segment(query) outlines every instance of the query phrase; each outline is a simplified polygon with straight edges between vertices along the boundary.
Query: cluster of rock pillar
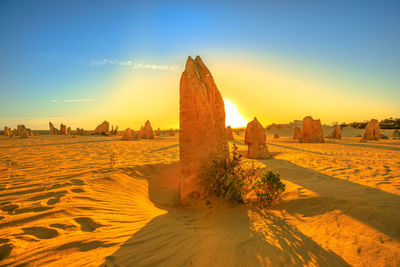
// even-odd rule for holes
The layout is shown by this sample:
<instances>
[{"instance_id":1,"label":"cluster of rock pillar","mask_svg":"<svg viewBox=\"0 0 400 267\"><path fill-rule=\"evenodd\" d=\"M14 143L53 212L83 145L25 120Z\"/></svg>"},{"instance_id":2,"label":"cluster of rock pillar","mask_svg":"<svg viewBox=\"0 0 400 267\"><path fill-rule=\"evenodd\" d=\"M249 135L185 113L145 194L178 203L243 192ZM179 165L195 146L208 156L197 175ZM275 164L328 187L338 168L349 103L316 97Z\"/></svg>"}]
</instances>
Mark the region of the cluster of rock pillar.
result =
<instances>
[{"instance_id":1,"label":"cluster of rock pillar","mask_svg":"<svg viewBox=\"0 0 400 267\"><path fill-rule=\"evenodd\" d=\"M27 138L30 136L38 135L38 133L37 131L33 131L29 128L26 128L25 125L19 125L18 124L17 129L11 130L12 129L6 126L4 128L4 136L7 137L14 137Z\"/></svg>"},{"instance_id":2,"label":"cluster of rock pillar","mask_svg":"<svg viewBox=\"0 0 400 267\"><path fill-rule=\"evenodd\" d=\"M126 141L128 141L136 139L154 139L154 133L149 120L147 120L144 125L144 126L141 127L139 131L135 132L135 131L129 128L125 129L121 140ZM157 136L157 133L159 137L159 133L160 131L159 128L156 134Z\"/></svg>"}]
</instances>

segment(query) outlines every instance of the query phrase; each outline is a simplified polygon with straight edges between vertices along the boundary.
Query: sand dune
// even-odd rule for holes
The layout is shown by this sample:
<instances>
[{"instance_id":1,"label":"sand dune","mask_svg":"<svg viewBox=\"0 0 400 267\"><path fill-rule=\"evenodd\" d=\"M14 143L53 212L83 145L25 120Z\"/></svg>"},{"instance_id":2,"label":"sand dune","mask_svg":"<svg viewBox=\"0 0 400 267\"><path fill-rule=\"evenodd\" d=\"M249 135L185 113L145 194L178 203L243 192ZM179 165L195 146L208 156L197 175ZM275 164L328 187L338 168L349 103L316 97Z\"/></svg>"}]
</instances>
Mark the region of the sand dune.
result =
<instances>
[{"instance_id":1,"label":"sand dune","mask_svg":"<svg viewBox=\"0 0 400 267\"><path fill-rule=\"evenodd\" d=\"M181 207L178 202L179 164L178 136L157 138L153 140L119 141L120 137L103 137L81 136L74 138L66 136L39 136L26 139L0 138L0 265L15 266L20 264L68 266L240 266L326 266L371 265L399 266L400 259L400 141L384 140L360 144L356 138L346 138L321 144L299 144L288 138L274 139L268 135L267 145L274 158L266 160L244 160L247 165L254 164L276 170L280 173L287 187L280 203L269 209L229 204L214 197L209 205L203 200L193 207ZM236 143L244 151L243 136L235 135Z\"/></svg>"}]
</instances>

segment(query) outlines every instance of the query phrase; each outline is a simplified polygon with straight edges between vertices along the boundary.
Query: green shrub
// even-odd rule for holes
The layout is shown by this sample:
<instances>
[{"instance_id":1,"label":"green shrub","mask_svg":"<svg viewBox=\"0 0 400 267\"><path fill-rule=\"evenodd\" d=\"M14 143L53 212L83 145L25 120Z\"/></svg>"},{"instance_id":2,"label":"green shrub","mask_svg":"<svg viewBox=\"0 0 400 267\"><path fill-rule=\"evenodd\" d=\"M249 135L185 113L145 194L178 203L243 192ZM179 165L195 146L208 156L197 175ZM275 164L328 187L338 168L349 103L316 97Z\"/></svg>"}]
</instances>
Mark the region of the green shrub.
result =
<instances>
[{"instance_id":1,"label":"green shrub","mask_svg":"<svg viewBox=\"0 0 400 267\"><path fill-rule=\"evenodd\" d=\"M220 161L213 161L212 165L208 167L200 176L202 185L207 193L223 197L227 200L236 203L244 203L246 196L255 194L259 203L269 205L279 198L285 189L285 185L281 182L279 174L269 170L262 173L261 177L259 177L258 173L259 168L252 167L245 169L242 167L241 160L241 156L237 153L238 148L234 143L232 154L232 159Z\"/></svg>"},{"instance_id":2,"label":"green shrub","mask_svg":"<svg viewBox=\"0 0 400 267\"><path fill-rule=\"evenodd\" d=\"M244 181L245 174L244 170L242 170L240 166L241 156L237 152L237 147L235 144L232 154L233 154L232 159L225 160L219 161L213 161L212 166L209 168L205 167L206 171L202 173L201 177L201 181L202 185L208 193L223 197L227 200L237 203L243 203L243 196L241 190L244 184L245 180Z\"/></svg>"},{"instance_id":3,"label":"green shrub","mask_svg":"<svg viewBox=\"0 0 400 267\"><path fill-rule=\"evenodd\" d=\"M268 204L269 205L279 198L279 197L285 190L285 185L281 182L279 174L273 171L269 170L270 171L264 171L261 177L256 179L252 184L252 188L255 192L258 198L259 202Z\"/></svg>"}]
</instances>

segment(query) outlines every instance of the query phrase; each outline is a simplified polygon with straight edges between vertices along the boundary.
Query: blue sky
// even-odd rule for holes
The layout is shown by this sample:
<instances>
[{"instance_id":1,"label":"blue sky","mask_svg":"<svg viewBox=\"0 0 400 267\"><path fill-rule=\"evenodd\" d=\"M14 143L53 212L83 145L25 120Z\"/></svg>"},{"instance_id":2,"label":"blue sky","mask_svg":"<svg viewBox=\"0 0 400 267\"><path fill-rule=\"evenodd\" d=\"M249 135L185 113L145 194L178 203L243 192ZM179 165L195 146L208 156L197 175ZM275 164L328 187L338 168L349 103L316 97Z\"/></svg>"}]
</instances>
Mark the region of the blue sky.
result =
<instances>
[{"instance_id":1,"label":"blue sky","mask_svg":"<svg viewBox=\"0 0 400 267\"><path fill-rule=\"evenodd\" d=\"M0 1L0 128L7 124L15 125L19 120L32 124L31 128L46 128L48 119L75 121L85 127L94 127L97 121L92 121L94 114L108 115L118 121L118 115L123 113L122 108L114 114L103 114L97 109L105 109L110 105L109 100L122 85L117 84L122 81L134 85L138 79L142 79L132 91L132 104L129 115L133 119L119 122L124 127L140 125L145 118L141 105L133 105L149 92L156 96L158 91L171 91L171 103L162 107L171 111L168 118L150 114L161 127L176 126L178 105L176 101L180 75L187 56L200 54L214 73L230 71L224 64L244 65L250 68L261 68L265 62L290 73L303 74L309 80L317 79L332 84L338 82L338 91L349 97L366 96L366 101L380 101L375 107L378 116L400 116L398 101L400 97L400 1L175 1ZM240 94L233 91L244 90L251 91L251 88L228 88L219 86L220 90L242 109L246 109L248 105L241 102ZM145 76L149 79L169 80L162 89L163 81L146 90L140 89L141 84L146 84ZM306 114L299 113L265 119L274 121L296 119ZM354 119L365 120L370 118L370 113L359 113ZM345 120L353 119L342 116L336 120ZM348 89L344 90L339 84L346 84ZM261 113L263 109L254 107L256 112ZM116 98L111 109L119 102ZM333 120L326 114L326 121Z\"/></svg>"}]
</instances>

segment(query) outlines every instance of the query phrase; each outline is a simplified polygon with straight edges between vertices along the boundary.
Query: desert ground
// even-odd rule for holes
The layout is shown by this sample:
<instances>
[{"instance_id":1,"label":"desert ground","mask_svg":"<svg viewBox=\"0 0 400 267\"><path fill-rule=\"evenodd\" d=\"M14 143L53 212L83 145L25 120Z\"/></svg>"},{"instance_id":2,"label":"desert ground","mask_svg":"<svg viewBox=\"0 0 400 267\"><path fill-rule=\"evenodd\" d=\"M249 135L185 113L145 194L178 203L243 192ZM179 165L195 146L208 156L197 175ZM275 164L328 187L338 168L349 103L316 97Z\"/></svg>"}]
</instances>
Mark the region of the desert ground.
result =
<instances>
[{"instance_id":1,"label":"desert ground","mask_svg":"<svg viewBox=\"0 0 400 267\"><path fill-rule=\"evenodd\" d=\"M268 208L245 205L234 205L217 198L199 201L195 206L183 207L178 202L179 156L178 136L157 137L153 140L120 141L120 137L78 136L36 136L25 139L0 137L0 265L9 266L25 265L82 266L400 266L400 140L383 140L360 143L355 133L344 130L343 140L328 140L321 144L303 144L291 139L292 131L281 130L279 139L273 138L274 132L268 132L267 143L274 159L256 160L244 159L246 165L276 170L286 185L286 190L278 204ZM241 151L246 151L243 141L244 136L235 134L235 141L230 141L230 146L236 143Z\"/></svg>"}]
</instances>

